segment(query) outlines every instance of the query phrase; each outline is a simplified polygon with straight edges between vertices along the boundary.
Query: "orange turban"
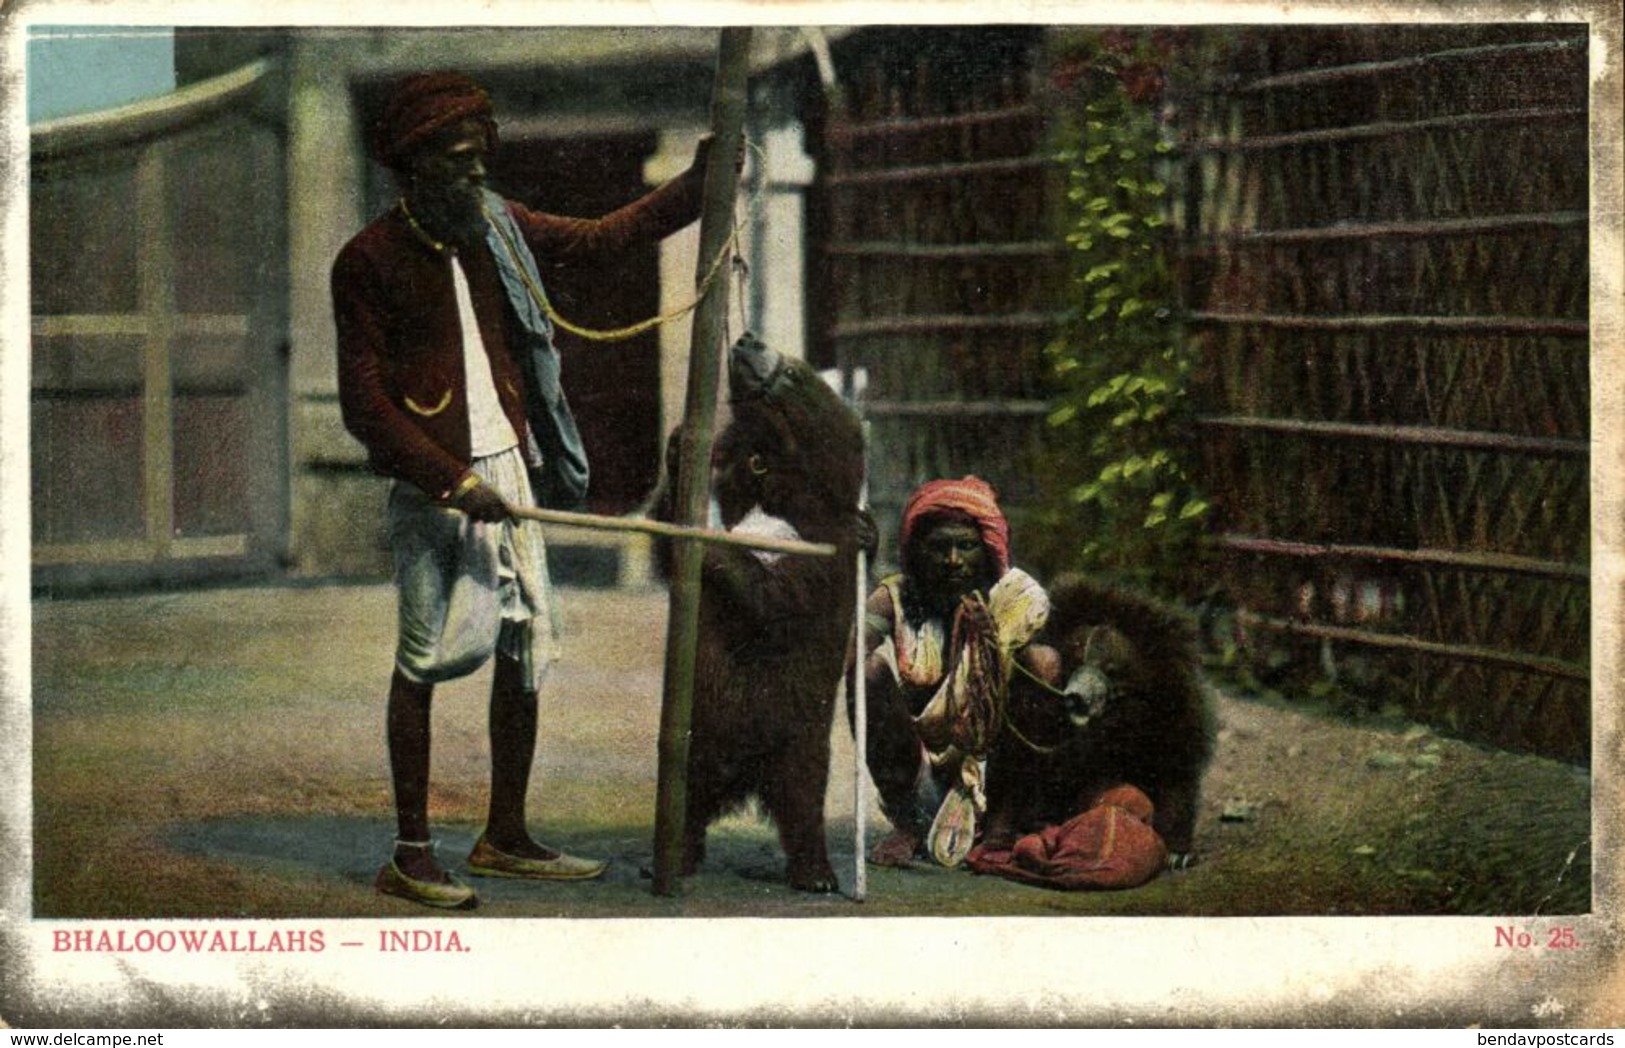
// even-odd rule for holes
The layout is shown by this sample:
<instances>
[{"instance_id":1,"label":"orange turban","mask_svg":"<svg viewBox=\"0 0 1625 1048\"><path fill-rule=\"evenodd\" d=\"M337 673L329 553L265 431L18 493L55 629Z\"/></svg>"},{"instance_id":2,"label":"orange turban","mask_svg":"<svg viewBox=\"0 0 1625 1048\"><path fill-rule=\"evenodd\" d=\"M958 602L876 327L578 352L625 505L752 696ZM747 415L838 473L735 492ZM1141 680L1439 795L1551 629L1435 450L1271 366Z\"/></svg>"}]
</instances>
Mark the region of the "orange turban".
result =
<instances>
[{"instance_id":1,"label":"orange turban","mask_svg":"<svg viewBox=\"0 0 1625 1048\"><path fill-rule=\"evenodd\" d=\"M382 111L372 125L369 148L374 159L388 167L399 169L413 150L439 131L465 119L480 119L485 123L491 146L495 147L495 126L492 119L493 107L487 92L467 76L453 72L436 72L407 76L395 85Z\"/></svg>"},{"instance_id":2,"label":"orange turban","mask_svg":"<svg viewBox=\"0 0 1625 1048\"><path fill-rule=\"evenodd\" d=\"M905 505L901 527L900 548L907 550L917 523L923 518L947 511L957 511L970 517L978 527L983 545L991 552L1001 576L1010 569L1008 522L998 504L994 488L976 476L968 476L958 480L938 480L928 482L915 490Z\"/></svg>"}]
</instances>

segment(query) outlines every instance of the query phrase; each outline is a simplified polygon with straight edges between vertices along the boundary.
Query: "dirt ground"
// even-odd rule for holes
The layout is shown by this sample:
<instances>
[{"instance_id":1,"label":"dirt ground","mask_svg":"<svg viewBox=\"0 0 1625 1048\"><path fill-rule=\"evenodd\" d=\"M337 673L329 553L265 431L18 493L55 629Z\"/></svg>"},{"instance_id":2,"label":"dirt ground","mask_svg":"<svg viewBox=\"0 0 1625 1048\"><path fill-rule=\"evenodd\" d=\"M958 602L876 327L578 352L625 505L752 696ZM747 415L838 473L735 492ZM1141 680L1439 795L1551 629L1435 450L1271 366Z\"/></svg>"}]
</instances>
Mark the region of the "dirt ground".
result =
<instances>
[{"instance_id":1,"label":"dirt ground","mask_svg":"<svg viewBox=\"0 0 1625 1048\"><path fill-rule=\"evenodd\" d=\"M1220 732L1197 831L1202 864L1128 892L1057 893L958 871L868 869L867 901L801 896L781 884L781 859L770 828L748 811L713 828L707 865L675 898L656 898L641 875L651 856L665 591L564 590L570 636L565 658L543 695L543 726L531 796L533 822L545 841L612 861L602 881L564 885L482 880L479 917L712 916L1574 914L1591 910L1591 791L1586 769L1479 748L1406 723L1353 725L1297 708L1217 696ZM33 904L35 917L419 917L425 912L372 892L371 880L394 834L381 722L393 637L393 592L385 585L325 585L213 590L33 603ZM431 813L443 854L458 865L478 832L486 796L485 674L441 688L435 712ZM844 888L852 886L852 748L843 722L837 722L829 806L831 845ZM885 829L873 815L870 840Z\"/></svg>"}]
</instances>

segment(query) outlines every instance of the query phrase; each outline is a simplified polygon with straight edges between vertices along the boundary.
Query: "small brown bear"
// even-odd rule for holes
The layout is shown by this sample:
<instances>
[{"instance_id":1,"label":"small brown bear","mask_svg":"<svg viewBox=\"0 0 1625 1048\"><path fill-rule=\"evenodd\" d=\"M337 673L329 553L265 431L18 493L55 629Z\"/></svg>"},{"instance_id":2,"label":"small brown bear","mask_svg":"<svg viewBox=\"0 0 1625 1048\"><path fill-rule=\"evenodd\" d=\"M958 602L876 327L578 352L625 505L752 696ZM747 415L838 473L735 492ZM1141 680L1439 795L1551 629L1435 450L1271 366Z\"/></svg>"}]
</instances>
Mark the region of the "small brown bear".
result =
<instances>
[{"instance_id":1,"label":"small brown bear","mask_svg":"<svg viewBox=\"0 0 1625 1048\"><path fill-rule=\"evenodd\" d=\"M730 423L718 439L712 461L712 492L723 528L835 545L835 556L784 555L713 544L705 548L688 772L683 874L693 873L704 857L707 826L754 795L777 826L791 887L812 893L838 890L825 839L824 812L834 703L852 631L857 550L877 542L873 521L859 506L864 470L864 438L857 414L803 361L779 355L748 333L732 347L729 364ZM675 477L669 475L658 514L670 520ZM678 430L668 444L668 471L674 475Z\"/></svg>"},{"instance_id":2,"label":"small brown bear","mask_svg":"<svg viewBox=\"0 0 1625 1048\"><path fill-rule=\"evenodd\" d=\"M1193 835L1202 778L1213 751L1213 715L1199 675L1192 630L1172 611L1145 597L1069 574L1050 587L1051 615L1039 638L1061 652L1065 684L1063 697L1020 678L1011 684L1007 724L989 757L987 842L997 843L1062 822L1086 809L1101 792L1123 782L1140 788L1154 804L1153 826L1169 849L1169 864L1177 868L1194 863Z\"/></svg>"}]
</instances>

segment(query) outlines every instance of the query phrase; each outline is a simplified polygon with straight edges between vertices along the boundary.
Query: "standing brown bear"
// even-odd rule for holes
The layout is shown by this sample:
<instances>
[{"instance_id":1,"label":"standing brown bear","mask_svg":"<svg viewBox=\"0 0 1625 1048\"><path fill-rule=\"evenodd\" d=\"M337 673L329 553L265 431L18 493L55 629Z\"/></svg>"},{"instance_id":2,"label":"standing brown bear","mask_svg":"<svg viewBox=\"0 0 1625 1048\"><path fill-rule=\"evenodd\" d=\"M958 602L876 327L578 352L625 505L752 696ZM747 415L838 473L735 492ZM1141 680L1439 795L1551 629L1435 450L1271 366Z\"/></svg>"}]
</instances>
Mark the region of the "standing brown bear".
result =
<instances>
[{"instance_id":1,"label":"standing brown bear","mask_svg":"<svg viewBox=\"0 0 1625 1048\"><path fill-rule=\"evenodd\" d=\"M805 362L781 356L748 333L733 346L729 362L730 423L718 439L712 461L712 491L721 525L727 529L835 545L834 557L785 555L710 544L705 551L688 768L683 873L692 873L703 859L708 824L755 795L778 829L791 887L809 892L834 892L838 885L827 854L823 813L828 775L833 708L853 625L856 555L861 545L872 553L877 536L872 521L859 505L864 469L863 429L857 416ZM658 513L670 520L676 478L669 475ZM678 432L668 442L667 469L674 472Z\"/></svg>"},{"instance_id":2,"label":"standing brown bear","mask_svg":"<svg viewBox=\"0 0 1625 1048\"><path fill-rule=\"evenodd\" d=\"M1026 833L1062 823L1091 806L1102 792L1124 783L1140 788L1154 805L1152 825L1168 848L1171 867L1194 863L1193 834L1202 779L1213 750L1213 714L1200 678L1192 631L1175 613L1146 597L1069 574L1050 587L1051 613L1040 638L1061 653L1065 696L1027 681L1014 681L1009 695L1008 722L989 757L987 842L996 846Z\"/></svg>"}]
</instances>

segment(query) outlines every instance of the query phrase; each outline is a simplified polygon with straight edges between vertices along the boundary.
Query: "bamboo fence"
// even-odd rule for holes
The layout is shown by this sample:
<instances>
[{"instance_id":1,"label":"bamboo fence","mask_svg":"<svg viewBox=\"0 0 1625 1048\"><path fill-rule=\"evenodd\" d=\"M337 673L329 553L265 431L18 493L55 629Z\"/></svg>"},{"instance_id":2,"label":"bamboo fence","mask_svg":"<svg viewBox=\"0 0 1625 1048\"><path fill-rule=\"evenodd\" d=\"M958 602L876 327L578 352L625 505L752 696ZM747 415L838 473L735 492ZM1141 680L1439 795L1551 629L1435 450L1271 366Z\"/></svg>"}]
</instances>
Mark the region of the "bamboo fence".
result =
<instances>
[{"instance_id":1,"label":"bamboo fence","mask_svg":"<svg viewBox=\"0 0 1625 1048\"><path fill-rule=\"evenodd\" d=\"M1061 319L1065 246L1054 236L1049 212L1059 171L1044 153L1044 114L1034 95L1031 70L1042 38L1033 30L944 30L867 32L861 45L838 56L844 106L824 121L819 202L823 299L830 304L815 335L845 376L866 375L862 412L870 422L869 466L872 507L883 534L881 560L895 559L895 529L906 495L924 480L975 473L992 482L1011 506L1027 500L1036 482L1031 463L1042 439L1047 404L1042 349Z\"/></svg>"},{"instance_id":2,"label":"bamboo fence","mask_svg":"<svg viewBox=\"0 0 1625 1048\"><path fill-rule=\"evenodd\" d=\"M1198 391L1205 482L1219 511L1214 537L1222 579L1249 639L1269 638L1370 689L1373 703L1402 705L1408 715L1492 744L1579 761L1589 758L1589 453L1587 55L1584 28L1527 25L1339 28L1213 32L1196 50L1203 58L1180 91L1178 120L1186 139L1180 219L1188 330L1202 350Z\"/></svg>"}]
</instances>

